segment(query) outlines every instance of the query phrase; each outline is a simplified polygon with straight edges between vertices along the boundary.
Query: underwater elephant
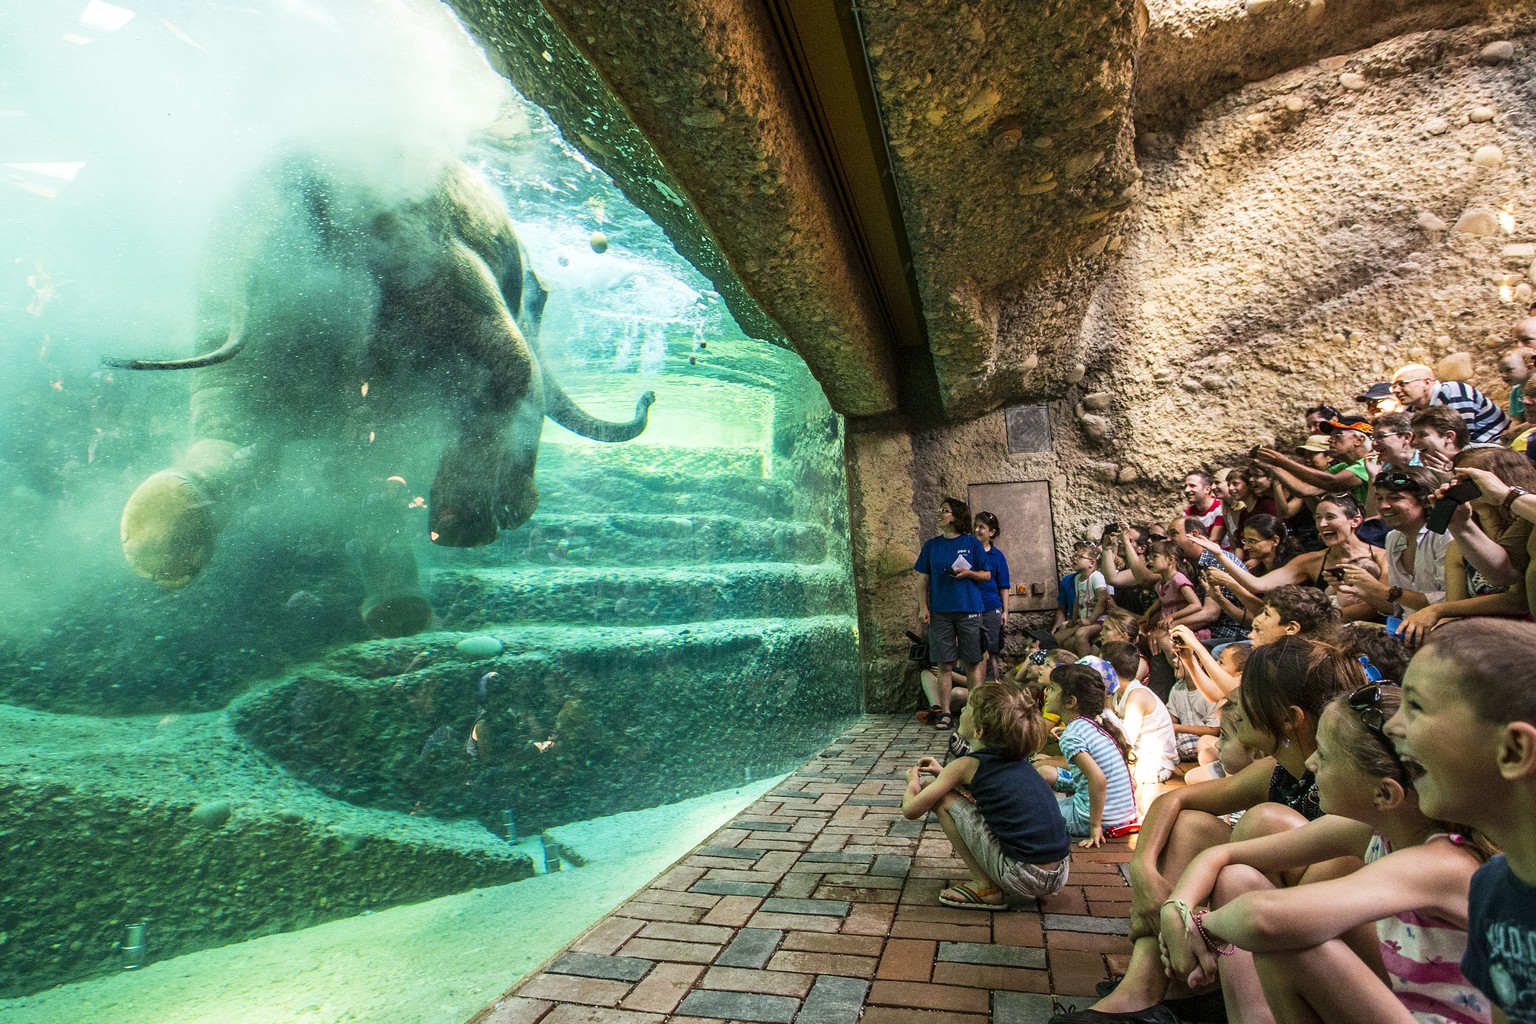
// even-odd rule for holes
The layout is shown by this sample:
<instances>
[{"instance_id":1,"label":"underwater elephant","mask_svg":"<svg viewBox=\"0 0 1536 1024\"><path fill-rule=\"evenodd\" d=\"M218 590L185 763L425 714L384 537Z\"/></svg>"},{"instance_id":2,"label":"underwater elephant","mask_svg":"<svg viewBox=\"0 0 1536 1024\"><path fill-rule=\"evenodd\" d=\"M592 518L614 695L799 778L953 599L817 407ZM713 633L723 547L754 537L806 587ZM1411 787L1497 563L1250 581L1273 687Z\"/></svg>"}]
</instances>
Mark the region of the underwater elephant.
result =
<instances>
[{"instance_id":1,"label":"underwater elephant","mask_svg":"<svg viewBox=\"0 0 1536 1024\"><path fill-rule=\"evenodd\" d=\"M429 627L432 611L419 586L406 509L405 467L435 468L426 518L431 541L456 548L484 545L532 517L539 501L533 473L544 416L600 442L629 440L645 429L654 394L645 392L627 424L601 421L580 410L541 366L533 346L547 294L530 268L504 206L489 184L463 164L449 166L424 198L389 200L308 158L290 158L269 169L236 203L225 227L216 230L198 301L198 354L184 359L108 361L133 370L192 370L191 445L176 464L145 479L125 505L121 530L126 560L137 573L167 588L187 586L210 560L220 531L279 473L283 450L297 441L324 465L319 475L357 500L356 538L347 544L364 581L363 618L380 635L408 635Z\"/></svg>"}]
</instances>

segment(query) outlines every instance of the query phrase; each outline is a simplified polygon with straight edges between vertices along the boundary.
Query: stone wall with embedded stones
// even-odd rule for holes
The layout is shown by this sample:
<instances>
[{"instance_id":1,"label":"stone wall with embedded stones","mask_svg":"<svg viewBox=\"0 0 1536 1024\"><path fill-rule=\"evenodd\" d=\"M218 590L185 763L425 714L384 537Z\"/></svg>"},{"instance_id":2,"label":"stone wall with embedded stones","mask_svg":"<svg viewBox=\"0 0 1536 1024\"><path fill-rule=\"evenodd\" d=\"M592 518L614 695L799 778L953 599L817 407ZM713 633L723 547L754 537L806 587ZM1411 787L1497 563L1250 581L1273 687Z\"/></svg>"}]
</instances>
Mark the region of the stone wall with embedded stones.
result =
<instances>
[{"instance_id":1,"label":"stone wall with embedded stones","mask_svg":"<svg viewBox=\"0 0 1536 1024\"><path fill-rule=\"evenodd\" d=\"M849 475L857 499L858 480L880 479L886 519L863 522L876 537L906 532L913 543L935 532L931 510L942 494L963 494L970 481L1050 480L1058 556L1114 519L1172 515L1181 505L1176 486L1188 468L1238 463L1249 444L1297 438L1303 409L1323 398L1350 409L1352 396L1407 361L1439 362L1455 352L1471 355L1472 381L1502 403L1507 393L1493 370L1536 283L1536 195L1530 171L1536 134L1536 20L1413 33L1255 83L1216 102L1176 130L1137 135L1144 198L1124 214L1110 243L1121 256L1093 291L1065 378L1074 383L1050 407L1055 445L1049 454L1009 455L999 412L918 434L889 461ZM911 583L886 577L887 600L861 608L863 624L896 647L917 616ZM875 706L910 704L910 691L877 681L867 690ZM910 459L910 502L896 502L889 493Z\"/></svg>"},{"instance_id":2,"label":"stone wall with embedded stones","mask_svg":"<svg viewBox=\"0 0 1536 1024\"><path fill-rule=\"evenodd\" d=\"M1230 461L1251 443L1295 435L1302 409L1322 398L1348 409L1353 396L1406 361L1436 362L1455 351L1471 353L1474 382L1502 401L1506 393L1493 371L1513 322L1531 294L1532 257L1536 254L1536 197L1529 172L1536 141L1536 45L1527 22L1415 33L1277 76L1218 101L1175 133L1142 132L1138 140L1145 199L1124 221L1121 260L1096 289L1083 330L1085 400L1076 434L1085 455L1076 472L1091 484L1109 463L1138 481L1098 493L1106 504L1129 510L1145 505L1189 466Z\"/></svg>"}]
</instances>

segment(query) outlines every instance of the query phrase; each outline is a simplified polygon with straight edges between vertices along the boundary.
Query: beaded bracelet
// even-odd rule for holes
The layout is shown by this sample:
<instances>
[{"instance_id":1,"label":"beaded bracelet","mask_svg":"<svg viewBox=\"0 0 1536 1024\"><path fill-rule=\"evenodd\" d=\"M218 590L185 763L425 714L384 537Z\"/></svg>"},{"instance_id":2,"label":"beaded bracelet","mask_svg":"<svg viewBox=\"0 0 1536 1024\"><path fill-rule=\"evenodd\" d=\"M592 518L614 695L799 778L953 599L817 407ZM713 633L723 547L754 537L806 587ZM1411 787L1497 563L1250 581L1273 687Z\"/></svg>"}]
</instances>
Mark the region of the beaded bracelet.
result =
<instances>
[{"instance_id":1,"label":"beaded bracelet","mask_svg":"<svg viewBox=\"0 0 1536 1024\"><path fill-rule=\"evenodd\" d=\"M1210 948L1220 956L1230 956L1236 953L1237 947L1231 943L1218 943L1203 926L1203 918L1209 913L1209 909L1201 908L1192 915L1195 928L1201 937Z\"/></svg>"}]
</instances>

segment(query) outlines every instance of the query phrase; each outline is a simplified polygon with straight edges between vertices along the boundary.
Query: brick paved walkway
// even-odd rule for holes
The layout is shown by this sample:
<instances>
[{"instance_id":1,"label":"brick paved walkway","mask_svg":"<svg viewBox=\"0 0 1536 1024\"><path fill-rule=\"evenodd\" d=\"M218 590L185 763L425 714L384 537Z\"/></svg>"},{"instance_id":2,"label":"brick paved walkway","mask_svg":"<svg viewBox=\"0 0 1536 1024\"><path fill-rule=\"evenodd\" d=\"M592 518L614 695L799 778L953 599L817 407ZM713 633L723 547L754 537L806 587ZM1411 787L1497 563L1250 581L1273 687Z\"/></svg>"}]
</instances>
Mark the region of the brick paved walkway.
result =
<instances>
[{"instance_id":1,"label":"brick paved walkway","mask_svg":"<svg viewBox=\"0 0 1536 1024\"><path fill-rule=\"evenodd\" d=\"M1068 887L1038 907L998 914L945 908L937 903L938 890L967 876L934 818L909 823L899 813L905 769L926 753L942 757L946 736L907 718L867 715L812 760L472 1020L471 1024L690 1024L738 1021L762 1024L876 1024L1030 1024L1051 1014L1051 993L1085 1006L1096 982L1123 969L1131 947L1126 935L1131 894L1120 866L1131 856L1124 840L1094 851L1074 850Z\"/></svg>"}]
</instances>

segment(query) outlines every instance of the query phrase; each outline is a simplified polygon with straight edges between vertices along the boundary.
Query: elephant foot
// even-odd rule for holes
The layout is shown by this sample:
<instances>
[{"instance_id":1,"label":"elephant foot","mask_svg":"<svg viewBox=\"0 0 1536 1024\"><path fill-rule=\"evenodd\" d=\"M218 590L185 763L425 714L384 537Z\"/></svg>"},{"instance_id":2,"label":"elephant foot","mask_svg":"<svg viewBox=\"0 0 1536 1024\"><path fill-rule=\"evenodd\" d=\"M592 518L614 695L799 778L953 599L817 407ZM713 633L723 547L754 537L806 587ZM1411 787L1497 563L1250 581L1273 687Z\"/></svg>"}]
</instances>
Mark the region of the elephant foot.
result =
<instances>
[{"instance_id":1,"label":"elephant foot","mask_svg":"<svg viewBox=\"0 0 1536 1024\"><path fill-rule=\"evenodd\" d=\"M497 518L502 529L510 530L520 526L531 518L537 508L539 500L539 492L531 476L523 475L513 483L504 488Z\"/></svg>"},{"instance_id":2,"label":"elephant foot","mask_svg":"<svg viewBox=\"0 0 1536 1024\"><path fill-rule=\"evenodd\" d=\"M378 597L370 597L365 600L361 609L364 622L373 633L382 637L401 637L417 634L427 629L431 623L433 612L425 597L420 592L404 592Z\"/></svg>"},{"instance_id":3,"label":"elephant foot","mask_svg":"<svg viewBox=\"0 0 1536 1024\"><path fill-rule=\"evenodd\" d=\"M494 471L482 466L479 479L448 471L446 458L437 475L430 492L429 537L434 544L450 547L474 547L488 545L497 539L499 531L495 508L488 485Z\"/></svg>"},{"instance_id":4,"label":"elephant foot","mask_svg":"<svg viewBox=\"0 0 1536 1024\"><path fill-rule=\"evenodd\" d=\"M137 574L167 588L185 587L193 580L212 557L218 533L214 520L212 503L202 488L190 474L180 470L162 470L145 480L135 491L125 506L121 523L121 538L126 561Z\"/></svg>"}]
</instances>

